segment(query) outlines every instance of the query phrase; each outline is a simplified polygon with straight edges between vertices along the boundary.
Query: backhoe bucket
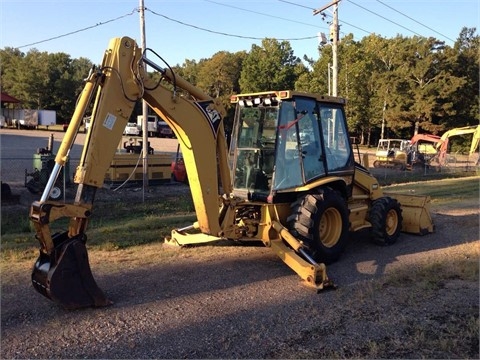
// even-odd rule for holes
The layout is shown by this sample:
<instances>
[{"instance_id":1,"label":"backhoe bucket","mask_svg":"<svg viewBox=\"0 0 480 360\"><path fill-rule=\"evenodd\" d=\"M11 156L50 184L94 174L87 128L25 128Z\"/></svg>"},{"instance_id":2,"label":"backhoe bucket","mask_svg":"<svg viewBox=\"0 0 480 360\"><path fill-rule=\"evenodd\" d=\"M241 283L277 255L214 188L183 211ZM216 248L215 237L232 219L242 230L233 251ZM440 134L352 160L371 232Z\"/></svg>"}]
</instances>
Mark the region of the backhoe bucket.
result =
<instances>
[{"instance_id":1,"label":"backhoe bucket","mask_svg":"<svg viewBox=\"0 0 480 360\"><path fill-rule=\"evenodd\" d=\"M434 232L434 226L430 211L430 196L396 194L388 193L387 195L398 200L401 206L402 212L403 222L401 231L421 235L425 235Z\"/></svg>"},{"instance_id":2,"label":"backhoe bucket","mask_svg":"<svg viewBox=\"0 0 480 360\"><path fill-rule=\"evenodd\" d=\"M67 233L53 235L55 247L54 251L50 254L41 253L34 266L32 274L32 282L35 289L46 297L60 304L67 309L75 309L93 306L98 307L110 305L112 302L106 298L102 291L97 285L93 277L88 260L88 256L83 235L72 238L69 238Z\"/></svg>"}]
</instances>

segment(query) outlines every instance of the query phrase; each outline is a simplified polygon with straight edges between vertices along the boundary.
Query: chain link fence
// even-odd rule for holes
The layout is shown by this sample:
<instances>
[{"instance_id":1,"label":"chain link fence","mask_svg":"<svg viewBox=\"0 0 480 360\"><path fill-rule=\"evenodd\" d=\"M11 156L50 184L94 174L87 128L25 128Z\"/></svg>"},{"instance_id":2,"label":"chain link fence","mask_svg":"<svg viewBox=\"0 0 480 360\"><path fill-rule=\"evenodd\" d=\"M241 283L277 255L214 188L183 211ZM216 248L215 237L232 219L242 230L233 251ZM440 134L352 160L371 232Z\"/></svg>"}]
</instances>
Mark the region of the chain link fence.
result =
<instances>
[{"instance_id":1,"label":"chain link fence","mask_svg":"<svg viewBox=\"0 0 480 360\"><path fill-rule=\"evenodd\" d=\"M5 158L1 157L1 181L9 184L13 184L17 185L24 184L37 172L42 172L42 162L47 162L51 161L54 162L54 156L50 159L36 157L32 157ZM77 158L75 159L70 159L69 163L64 168L65 178L67 181L73 181L73 175L81 159ZM43 167L46 171L48 175L54 165L47 164L43 164ZM42 178L43 182L43 174L41 174Z\"/></svg>"},{"instance_id":2,"label":"chain link fence","mask_svg":"<svg viewBox=\"0 0 480 360\"><path fill-rule=\"evenodd\" d=\"M369 171L383 184L388 184L395 183L400 181L404 182L432 180L450 175L455 176L461 176L478 175L480 171L480 167L478 154L469 155L461 154L448 154L446 158L445 163L441 165L435 161L421 165L416 165L402 169L395 166L393 164L379 167L377 168L373 167L373 163L376 157L374 153L361 153L361 164L369 168Z\"/></svg>"},{"instance_id":3,"label":"chain link fence","mask_svg":"<svg viewBox=\"0 0 480 360\"><path fill-rule=\"evenodd\" d=\"M433 164L425 166L418 166L411 169L400 170L392 167L387 167L373 168L371 164L374 158L374 154L368 154L368 168L375 176L386 179L390 177L398 177L400 173L407 178L416 178L420 176L433 177L440 173L450 173L477 172L480 168L474 161L468 161L468 156L464 155L449 156L449 160L447 164L441 167L437 164ZM1 181L10 184L20 185L26 183L32 176L36 169L41 171L41 159L29 157L7 158L1 157ZM73 181L73 177L80 160L79 158L70 158L68 165L64 169L66 182Z\"/></svg>"}]
</instances>

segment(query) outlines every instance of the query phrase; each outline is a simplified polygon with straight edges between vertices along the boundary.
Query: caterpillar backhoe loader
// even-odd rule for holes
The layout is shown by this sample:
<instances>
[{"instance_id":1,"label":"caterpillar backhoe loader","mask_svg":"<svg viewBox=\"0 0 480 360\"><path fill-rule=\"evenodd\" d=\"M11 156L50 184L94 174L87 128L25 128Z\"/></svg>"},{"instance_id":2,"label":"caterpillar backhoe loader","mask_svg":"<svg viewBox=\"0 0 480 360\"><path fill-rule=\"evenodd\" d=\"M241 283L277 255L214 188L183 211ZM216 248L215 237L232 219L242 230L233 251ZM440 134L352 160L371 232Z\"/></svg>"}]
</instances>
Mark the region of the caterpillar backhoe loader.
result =
<instances>
[{"instance_id":1,"label":"caterpillar backhoe loader","mask_svg":"<svg viewBox=\"0 0 480 360\"><path fill-rule=\"evenodd\" d=\"M408 140L402 139L380 139L377 148L375 161L372 163L375 168L385 167L390 168L395 168L400 170L404 170L407 168L408 160L408 155L410 144Z\"/></svg>"},{"instance_id":2,"label":"caterpillar backhoe loader","mask_svg":"<svg viewBox=\"0 0 480 360\"><path fill-rule=\"evenodd\" d=\"M223 122L225 111L221 104L181 78L168 67L162 68L146 56L150 49L142 52L133 39L124 37L111 40L100 67L92 69L55 160L56 164L41 199L32 204L30 214L40 245L40 255L32 271L32 285L43 295L69 309L110 305L109 300L95 282L89 264L85 242L88 220L92 216L96 190L102 186L105 175L136 101L142 98L173 129L181 147L197 218L196 223L172 231L167 243L179 245L200 243L224 239L260 241L270 248L312 288L318 290L334 285L326 273L326 265L338 259L345 246L349 232L370 227L373 240L381 244L393 244L401 231L424 234L434 231L429 211L429 198L421 196L389 196L383 193L378 183L367 170L354 162L344 111L345 101L340 98L289 91L273 91L232 96L231 102L237 106L230 151L227 147ZM74 177L78 189L74 201L68 204L47 200L62 167L68 159L70 149L88 106L95 96L90 128L87 134L81 159ZM50 228L51 222L64 217L69 218L68 231L52 234ZM145 64L160 74L160 81L153 81L145 71Z\"/></svg>"}]
</instances>

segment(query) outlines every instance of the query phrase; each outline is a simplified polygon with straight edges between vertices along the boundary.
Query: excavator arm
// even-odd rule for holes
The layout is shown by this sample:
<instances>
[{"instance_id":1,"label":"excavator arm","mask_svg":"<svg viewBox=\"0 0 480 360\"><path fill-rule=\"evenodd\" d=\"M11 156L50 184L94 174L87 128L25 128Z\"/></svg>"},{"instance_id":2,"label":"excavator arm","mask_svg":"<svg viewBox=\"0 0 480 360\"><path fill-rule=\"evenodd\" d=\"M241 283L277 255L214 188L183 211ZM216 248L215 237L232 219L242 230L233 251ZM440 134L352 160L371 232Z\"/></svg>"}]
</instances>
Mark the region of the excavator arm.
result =
<instances>
[{"instance_id":1,"label":"excavator arm","mask_svg":"<svg viewBox=\"0 0 480 360\"><path fill-rule=\"evenodd\" d=\"M439 154L439 161L440 165L444 165L446 161L446 157L448 149L449 143L449 139L454 136L473 134L472 136L472 140L469 152L469 155L473 154L477 149L479 145L480 141L480 125L475 126L470 126L452 129L445 132L437 143L436 147Z\"/></svg>"},{"instance_id":2,"label":"excavator arm","mask_svg":"<svg viewBox=\"0 0 480 360\"><path fill-rule=\"evenodd\" d=\"M103 186L104 176L110 165L126 124L132 113L136 101L143 98L155 112L165 120L175 133L180 145L188 174L196 212L199 216L196 224L203 234L219 236L221 232L218 216L210 216L221 211L219 195L220 187L227 193L231 192L231 184L227 158L227 148L222 119L226 112L220 104L178 76L170 69L163 69L147 58L132 38L124 37L111 40L100 67L93 68L87 79L69 126L55 159L56 163L41 199L33 203L30 210L30 218L35 228L36 236L40 243L40 254L32 273L32 283L40 293L70 309L91 306L103 306L111 303L97 286L90 270L86 248L86 228L92 211L96 190ZM62 168L68 160L71 149L86 111L94 98L90 129L86 137L82 155L73 180L78 185L73 205L48 201L49 194ZM50 223L62 217L70 218L68 230L63 233L51 234ZM145 65L152 67L160 73L162 81L168 81L168 88L149 78L145 70ZM177 90L182 90L182 96L178 95Z\"/></svg>"}]
</instances>

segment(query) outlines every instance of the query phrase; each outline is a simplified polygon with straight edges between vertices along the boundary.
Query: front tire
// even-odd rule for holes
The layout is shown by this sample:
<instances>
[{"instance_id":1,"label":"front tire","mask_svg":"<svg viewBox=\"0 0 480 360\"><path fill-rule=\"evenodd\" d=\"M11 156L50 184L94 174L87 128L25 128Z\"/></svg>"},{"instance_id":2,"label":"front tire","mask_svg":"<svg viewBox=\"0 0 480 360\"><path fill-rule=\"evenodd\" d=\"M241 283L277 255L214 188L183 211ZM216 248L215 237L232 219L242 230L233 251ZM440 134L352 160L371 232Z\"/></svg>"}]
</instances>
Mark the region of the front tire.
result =
<instances>
[{"instance_id":1,"label":"front tire","mask_svg":"<svg viewBox=\"0 0 480 360\"><path fill-rule=\"evenodd\" d=\"M307 246L309 254L315 261L329 264L338 260L345 248L348 237L349 219L347 206L343 197L337 192L329 188L324 188L321 194L308 194L302 197L292 204L292 213L287 220L290 232L300 240Z\"/></svg>"},{"instance_id":2,"label":"front tire","mask_svg":"<svg viewBox=\"0 0 480 360\"><path fill-rule=\"evenodd\" d=\"M400 235L403 220L401 207L397 200L386 196L373 201L369 216L369 220L372 225L372 239L374 243L381 245L392 245L397 241Z\"/></svg>"}]
</instances>

